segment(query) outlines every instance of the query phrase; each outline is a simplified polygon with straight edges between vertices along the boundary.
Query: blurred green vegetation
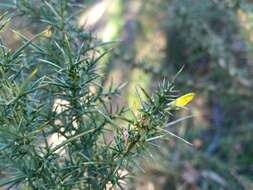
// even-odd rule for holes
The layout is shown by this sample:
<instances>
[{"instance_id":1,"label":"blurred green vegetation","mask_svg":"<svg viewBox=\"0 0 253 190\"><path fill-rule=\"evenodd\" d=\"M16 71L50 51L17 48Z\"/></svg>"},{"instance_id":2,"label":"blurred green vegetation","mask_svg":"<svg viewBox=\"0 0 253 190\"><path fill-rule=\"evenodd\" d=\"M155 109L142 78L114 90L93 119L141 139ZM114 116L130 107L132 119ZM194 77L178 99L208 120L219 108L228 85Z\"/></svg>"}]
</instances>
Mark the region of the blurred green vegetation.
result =
<instances>
[{"instance_id":1,"label":"blurred green vegetation","mask_svg":"<svg viewBox=\"0 0 253 190\"><path fill-rule=\"evenodd\" d=\"M135 171L139 174L131 178L132 189L148 189L207 190L225 189L234 190L248 190L253 189L253 84L253 64L252 60L253 40L253 2L244 0L116 0L90 1L78 1L88 6L84 8L80 21L84 28L97 33L97 37L103 41L116 41L111 54L105 57L101 66L105 74L104 84L109 86L112 80L115 85L128 80L128 85L119 102L123 104L129 103L130 106L136 107L136 86L141 86L147 88L152 92L160 80L165 78L172 80L176 73L183 67L175 82L178 91L185 92L193 91L198 95L189 110L181 111L175 118L192 114L195 116L169 129L192 142L195 147L189 147L185 144L174 139L162 142L162 146L156 143L149 153L141 159L146 161L140 164L140 168L131 168L130 171ZM22 19L16 17L17 21L15 27L20 28L29 34L35 32L39 28L22 24ZM10 34L6 34L5 40L15 46L18 40L12 41ZM96 20L93 14L97 15L102 14Z\"/></svg>"}]
</instances>

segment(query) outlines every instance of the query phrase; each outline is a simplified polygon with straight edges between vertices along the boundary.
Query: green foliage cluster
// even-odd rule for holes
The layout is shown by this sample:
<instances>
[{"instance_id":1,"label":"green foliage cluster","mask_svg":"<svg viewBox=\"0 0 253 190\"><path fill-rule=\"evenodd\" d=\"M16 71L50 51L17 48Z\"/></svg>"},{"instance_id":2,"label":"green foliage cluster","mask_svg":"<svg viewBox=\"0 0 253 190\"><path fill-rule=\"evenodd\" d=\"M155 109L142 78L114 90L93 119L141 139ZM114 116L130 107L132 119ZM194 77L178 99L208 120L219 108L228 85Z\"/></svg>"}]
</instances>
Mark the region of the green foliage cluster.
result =
<instances>
[{"instance_id":1,"label":"green foliage cluster","mask_svg":"<svg viewBox=\"0 0 253 190\"><path fill-rule=\"evenodd\" d=\"M10 50L1 40L0 49L0 157L1 176L0 185L9 188L16 188L27 187L33 189L104 189L109 186L123 188L121 182L126 177L121 174L128 166L136 164L135 159L145 148L150 141L163 137L168 132L163 128L167 127L168 118L170 113L169 104L175 97L175 92L171 83L163 82L153 97L148 95L145 90L141 89L145 99L140 99L142 107L137 115L124 107L120 108L114 103L114 99L118 96L123 84L115 88L111 86L107 89L100 84L103 78L98 69L98 62L107 52L108 43L99 42L92 34L84 31L76 25L75 17L79 11L78 4L70 0L41 0L37 1L25 0L21 0L6 4L0 3L1 7L10 8L10 14L7 13L1 17L1 30L8 22L11 17L17 15L25 17L32 27L37 26L36 30L41 31L30 39L15 30L14 32L22 41L22 45L15 50ZM56 135L59 142L50 141L51 137ZM133 114L132 118L126 117L126 112Z\"/></svg>"}]
</instances>

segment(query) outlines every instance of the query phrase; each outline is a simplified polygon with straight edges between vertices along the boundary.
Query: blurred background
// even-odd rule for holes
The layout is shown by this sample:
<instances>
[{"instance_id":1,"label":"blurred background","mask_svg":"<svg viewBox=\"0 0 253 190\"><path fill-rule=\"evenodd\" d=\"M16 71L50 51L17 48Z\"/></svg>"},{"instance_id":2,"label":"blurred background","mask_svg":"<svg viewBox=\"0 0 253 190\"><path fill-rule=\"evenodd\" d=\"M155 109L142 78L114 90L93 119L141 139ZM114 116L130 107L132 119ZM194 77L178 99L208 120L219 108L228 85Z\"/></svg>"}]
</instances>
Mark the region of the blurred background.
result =
<instances>
[{"instance_id":1,"label":"blurred background","mask_svg":"<svg viewBox=\"0 0 253 190\"><path fill-rule=\"evenodd\" d=\"M227 189L233 190L253 190L253 60L253 1L239 0L84 0L74 0L84 6L77 21L80 27L87 31L93 32L97 39L105 42L114 41L112 50L101 62L101 69L105 76L104 83L117 85L123 82L128 82L119 100L119 104L127 104L134 109L138 109L136 89L138 85L151 92L156 88L159 82L164 79L172 80L178 71L183 67L175 82L175 86L181 95L190 92L194 92L198 95L188 109L178 112L172 119L193 114L194 117L171 127L171 131L193 143L195 147L190 147L182 142L171 138L160 145L151 146L149 155L142 157L142 163L139 168L131 168L136 173L131 178L132 189L145 190L219 190ZM31 25L22 18L16 17L9 28L14 28L29 37L42 29ZM3 33L4 40L10 48L15 49L21 43L21 39L8 29Z\"/></svg>"}]
</instances>

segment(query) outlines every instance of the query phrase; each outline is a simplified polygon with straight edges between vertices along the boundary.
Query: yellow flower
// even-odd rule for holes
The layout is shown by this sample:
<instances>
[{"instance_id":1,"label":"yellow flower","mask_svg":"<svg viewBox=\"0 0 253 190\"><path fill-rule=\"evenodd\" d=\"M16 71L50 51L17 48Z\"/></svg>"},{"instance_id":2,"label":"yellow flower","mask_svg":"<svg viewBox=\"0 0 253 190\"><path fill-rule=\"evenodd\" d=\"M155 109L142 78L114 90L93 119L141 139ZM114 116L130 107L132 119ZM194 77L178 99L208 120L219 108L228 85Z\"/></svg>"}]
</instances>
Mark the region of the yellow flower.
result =
<instances>
[{"instance_id":1,"label":"yellow flower","mask_svg":"<svg viewBox=\"0 0 253 190\"><path fill-rule=\"evenodd\" d=\"M134 112L137 112L140 107L140 104L135 98L132 103L132 108Z\"/></svg>"},{"instance_id":2,"label":"yellow flower","mask_svg":"<svg viewBox=\"0 0 253 190\"><path fill-rule=\"evenodd\" d=\"M44 32L44 37L49 38L52 36L52 31L51 27L48 27Z\"/></svg>"},{"instance_id":3,"label":"yellow flower","mask_svg":"<svg viewBox=\"0 0 253 190\"><path fill-rule=\"evenodd\" d=\"M187 94L186 94L180 97L175 100L175 106L179 107L183 107L190 103L193 99L195 97L195 93L189 93Z\"/></svg>"},{"instance_id":4,"label":"yellow flower","mask_svg":"<svg viewBox=\"0 0 253 190\"><path fill-rule=\"evenodd\" d=\"M190 103L193 99L195 97L195 93L188 93L178 98L170 103L169 106L168 110L180 108L184 107Z\"/></svg>"}]
</instances>

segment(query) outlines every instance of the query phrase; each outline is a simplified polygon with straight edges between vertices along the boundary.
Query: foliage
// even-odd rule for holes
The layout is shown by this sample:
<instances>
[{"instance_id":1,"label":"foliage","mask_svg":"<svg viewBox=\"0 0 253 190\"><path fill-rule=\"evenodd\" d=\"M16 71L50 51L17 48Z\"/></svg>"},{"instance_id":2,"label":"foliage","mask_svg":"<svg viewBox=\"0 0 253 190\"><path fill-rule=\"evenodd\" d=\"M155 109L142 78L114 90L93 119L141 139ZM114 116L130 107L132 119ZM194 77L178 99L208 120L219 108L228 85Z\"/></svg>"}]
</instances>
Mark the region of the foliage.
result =
<instances>
[{"instance_id":1,"label":"foliage","mask_svg":"<svg viewBox=\"0 0 253 190\"><path fill-rule=\"evenodd\" d=\"M78 4L70 0L47 1L43 0L34 1L22 0L0 5L11 8L11 14L6 14L1 17L1 29L14 14L25 17L35 31L41 31L30 39L17 31L13 31L22 41L22 46L12 51L1 41L0 54L0 72L1 76L0 91L0 160L2 171L0 185L8 188L25 187L36 189L104 189L109 186L122 188L122 181L126 176L120 174L131 165L135 165L135 158L144 151L150 141L163 137L167 134L180 138L164 129L167 125L172 108L170 102L174 101L176 93L173 89L173 83L163 82L153 96L149 96L147 92L141 88L142 94L140 98L142 107L137 114L124 107L119 107L113 102L123 86L105 88L101 83L103 76L99 73L98 62L108 51L108 43L99 42L94 36L76 25L75 17L79 11ZM133 117L126 117L127 112L132 113Z\"/></svg>"}]
</instances>

